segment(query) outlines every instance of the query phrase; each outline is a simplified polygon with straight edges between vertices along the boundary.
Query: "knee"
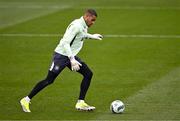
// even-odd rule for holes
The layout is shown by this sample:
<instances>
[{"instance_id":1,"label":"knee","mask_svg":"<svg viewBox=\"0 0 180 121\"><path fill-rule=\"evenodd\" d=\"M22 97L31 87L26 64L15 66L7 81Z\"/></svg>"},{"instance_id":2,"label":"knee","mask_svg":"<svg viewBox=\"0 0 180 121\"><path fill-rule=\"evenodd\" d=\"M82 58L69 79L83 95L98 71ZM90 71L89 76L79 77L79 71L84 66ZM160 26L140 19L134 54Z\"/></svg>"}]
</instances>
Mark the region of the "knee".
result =
<instances>
[{"instance_id":1,"label":"knee","mask_svg":"<svg viewBox=\"0 0 180 121\"><path fill-rule=\"evenodd\" d=\"M53 84L54 80L48 80L47 83L48 81L48 85Z\"/></svg>"},{"instance_id":2,"label":"knee","mask_svg":"<svg viewBox=\"0 0 180 121\"><path fill-rule=\"evenodd\" d=\"M48 75L45 80L46 80L47 84L48 85L53 83L56 78L58 74L52 73L54 72L49 72Z\"/></svg>"},{"instance_id":3,"label":"knee","mask_svg":"<svg viewBox=\"0 0 180 121\"><path fill-rule=\"evenodd\" d=\"M84 76L84 78L85 78L89 80L91 80L93 75L93 72L90 70L88 70Z\"/></svg>"},{"instance_id":4,"label":"knee","mask_svg":"<svg viewBox=\"0 0 180 121\"><path fill-rule=\"evenodd\" d=\"M55 81L51 80L45 79L41 82L46 86L51 84Z\"/></svg>"},{"instance_id":5,"label":"knee","mask_svg":"<svg viewBox=\"0 0 180 121\"><path fill-rule=\"evenodd\" d=\"M91 79L93 75L93 72L91 70L89 73L89 78Z\"/></svg>"}]
</instances>

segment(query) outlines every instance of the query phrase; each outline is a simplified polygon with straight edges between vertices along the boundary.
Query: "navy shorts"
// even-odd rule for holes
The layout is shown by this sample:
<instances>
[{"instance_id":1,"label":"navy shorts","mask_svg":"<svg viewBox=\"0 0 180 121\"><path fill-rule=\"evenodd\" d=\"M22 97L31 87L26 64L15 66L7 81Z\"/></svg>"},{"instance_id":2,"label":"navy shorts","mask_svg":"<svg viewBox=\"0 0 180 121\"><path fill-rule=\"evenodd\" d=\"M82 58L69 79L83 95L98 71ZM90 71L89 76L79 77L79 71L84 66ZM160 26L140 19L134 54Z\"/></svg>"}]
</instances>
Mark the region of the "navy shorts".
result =
<instances>
[{"instance_id":1,"label":"navy shorts","mask_svg":"<svg viewBox=\"0 0 180 121\"><path fill-rule=\"evenodd\" d=\"M57 74L58 74L66 67L68 67L71 71L71 65L70 61L68 57L55 52L52 60L52 63L49 70ZM75 59L79 62L84 65L85 63L81 61L81 59L76 56L75 55Z\"/></svg>"}]
</instances>

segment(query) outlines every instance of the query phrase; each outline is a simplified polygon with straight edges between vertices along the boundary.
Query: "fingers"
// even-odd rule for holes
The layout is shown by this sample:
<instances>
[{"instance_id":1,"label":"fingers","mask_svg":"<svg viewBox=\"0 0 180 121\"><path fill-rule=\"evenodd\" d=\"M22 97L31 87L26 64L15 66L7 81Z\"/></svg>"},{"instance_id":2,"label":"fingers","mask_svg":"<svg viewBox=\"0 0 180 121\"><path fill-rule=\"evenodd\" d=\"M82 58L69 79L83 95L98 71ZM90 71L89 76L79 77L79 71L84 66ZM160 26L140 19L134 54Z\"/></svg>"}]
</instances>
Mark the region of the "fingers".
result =
<instances>
[{"instance_id":1,"label":"fingers","mask_svg":"<svg viewBox=\"0 0 180 121\"><path fill-rule=\"evenodd\" d=\"M104 37L100 34L97 34L99 38L103 38Z\"/></svg>"},{"instance_id":2,"label":"fingers","mask_svg":"<svg viewBox=\"0 0 180 121\"><path fill-rule=\"evenodd\" d=\"M95 39L100 40L102 40L103 36L99 34L94 34L95 38Z\"/></svg>"},{"instance_id":3,"label":"fingers","mask_svg":"<svg viewBox=\"0 0 180 121\"><path fill-rule=\"evenodd\" d=\"M72 66L71 70L72 68L72 71L76 71L80 70L80 66L79 65L76 65Z\"/></svg>"},{"instance_id":4,"label":"fingers","mask_svg":"<svg viewBox=\"0 0 180 121\"><path fill-rule=\"evenodd\" d=\"M98 40L102 40L102 38L97 38Z\"/></svg>"},{"instance_id":5,"label":"fingers","mask_svg":"<svg viewBox=\"0 0 180 121\"><path fill-rule=\"evenodd\" d=\"M80 66L82 66L82 64L77 61L77 64Z\"/></svg>"},{"instance_id":6,"label":"fingers","mask_svg":"<svg viewBox=\"0 0 180 121\"><path fill-rule=\"evenodd\" d=\"M82 64L76 60L72 62L71 63L71 70L73 71L77 71L81 68L79 67L82 66Z\"/></svg>"}]
</instances>

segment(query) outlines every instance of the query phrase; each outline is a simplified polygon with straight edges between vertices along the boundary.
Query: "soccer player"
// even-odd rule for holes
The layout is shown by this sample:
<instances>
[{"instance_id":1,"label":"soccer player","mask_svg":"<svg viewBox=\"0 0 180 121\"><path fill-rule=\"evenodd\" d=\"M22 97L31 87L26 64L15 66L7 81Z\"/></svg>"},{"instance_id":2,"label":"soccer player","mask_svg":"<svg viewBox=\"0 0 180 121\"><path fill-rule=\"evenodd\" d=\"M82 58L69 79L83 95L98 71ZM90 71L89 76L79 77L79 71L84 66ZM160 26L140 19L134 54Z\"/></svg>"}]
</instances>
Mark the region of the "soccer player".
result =
<instances>
[{"instance_id":1,"label":"soccer player","mask_svg":"<svg viewBox=\"0 0 180 121\"><path fill-rule=\"evenodd\" d=\"M31 112L29 108L29 105L32 98L45 87L53 83L56 78L61 72L65 67L67 67L73 71L75 71L83 75L83 78L80 87L80 92L79 97L75 106L76 110L84 110L86 111L95 110L95 107L93 106L88 105L84 100L88 89L90 85L91 79L93 75L93 73L86 63L82 61L79 57L75 56L78 54L82 47L84 42L84 39L91 39L102 40L102 35L98 34L90 34L87 32L88 28L94 24L98 15L94 9L89 9L87 10L86 10L83 16L78 19L76 19L69 24L64 35L55 49L54 55L53 57L51 66L45 79L37 83L30 93L25 97L20 100L20 103L24 112Z\"/></svg>"}]
</instances>

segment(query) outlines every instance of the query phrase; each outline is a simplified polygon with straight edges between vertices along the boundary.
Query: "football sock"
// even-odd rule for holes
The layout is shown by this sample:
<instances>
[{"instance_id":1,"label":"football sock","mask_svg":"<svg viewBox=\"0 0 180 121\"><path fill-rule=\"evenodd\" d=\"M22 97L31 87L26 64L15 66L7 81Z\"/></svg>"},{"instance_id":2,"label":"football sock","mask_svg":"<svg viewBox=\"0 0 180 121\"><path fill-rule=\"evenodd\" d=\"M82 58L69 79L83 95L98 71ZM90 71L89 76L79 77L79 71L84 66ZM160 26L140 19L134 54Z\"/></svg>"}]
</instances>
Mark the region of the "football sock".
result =
<instances>
[{"instance_id":1,"label":"football sock","mask_svg":"<svg viewBox=\"0 0 180 121\"><path fill-rule=\"evenodd\" d=\"M26 95L25 100L28 102L30 102L31 99L27 96Z\"/></svg>"},{"instance_id":2,"label":"football sock","mask_svg":"<svg viewBox=\"0 0 180 121\"><path fill-rule=\"evenodd\" d=\"M82 73L84 77L83 78L83 79L81 83L80 90L79 100L84 100L85 97L88 89L90 85L91 79L93 75L93 73L88 69Z\"/></svg>"},{"instance_id":3,"label":"football sock","mask_svg":"<svg viewBox=\"0 0 180 121\"><path fill-rule=\"evenodd\" d=\"M80 103L85 101L84 100L79 100L76 102Z\"/></svg>"}]
</instances>

